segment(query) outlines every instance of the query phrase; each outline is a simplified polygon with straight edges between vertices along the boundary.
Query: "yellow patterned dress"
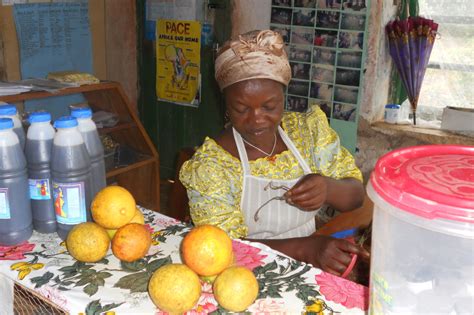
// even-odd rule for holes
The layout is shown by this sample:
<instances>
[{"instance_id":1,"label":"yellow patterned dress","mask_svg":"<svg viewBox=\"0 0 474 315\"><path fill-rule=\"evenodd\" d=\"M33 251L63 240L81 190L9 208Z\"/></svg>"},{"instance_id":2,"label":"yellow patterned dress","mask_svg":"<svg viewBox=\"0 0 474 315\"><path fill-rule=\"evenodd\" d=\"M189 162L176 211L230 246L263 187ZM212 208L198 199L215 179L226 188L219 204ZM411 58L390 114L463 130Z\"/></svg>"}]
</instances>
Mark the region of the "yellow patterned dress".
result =
<instances>
[{"instance_id":1,"label":"yellow patterned dress","mask_svg":"<svg viewBox=\"0 0 474 315\"><path fill-rule=\"evenodd\" d=\"M228 232L231 237L236 238L247 237L247 228L240 206L242 187L243 174L240 160L230 154L219 145L212 138L206 138L203 144L196 152L190 160L184 163L180 171L180 179L187 190L191 216L195 225L211 224L218 226ZM356 167L353 156L340 145L338 136L334 130L330 128L326 116L317 106L312 106L307 113L286 112L282 120L282 127L308 164L314 173L337 179L348 178L355 178L362 181L361 171ZM293 179L304 175L296 157L287 149L270 160L262 158L250 162L251 175L275 179Z\"/></svg>"}]
</instances>

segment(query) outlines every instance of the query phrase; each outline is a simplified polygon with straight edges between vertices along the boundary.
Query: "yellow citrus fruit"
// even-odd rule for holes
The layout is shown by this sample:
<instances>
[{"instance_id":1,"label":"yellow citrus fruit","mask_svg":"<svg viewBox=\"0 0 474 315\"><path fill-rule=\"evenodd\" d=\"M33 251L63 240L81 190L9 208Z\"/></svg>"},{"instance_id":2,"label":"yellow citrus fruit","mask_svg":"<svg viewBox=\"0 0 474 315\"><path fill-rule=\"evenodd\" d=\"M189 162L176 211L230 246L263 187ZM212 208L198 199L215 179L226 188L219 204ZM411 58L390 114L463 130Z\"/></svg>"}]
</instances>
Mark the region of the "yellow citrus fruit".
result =
<instances>
[{"instance_id":1,"label":"yellow citrus fruit","mask_svg":"<svg viewBox=\"0 0 474 315\"><path fill-rule=\"evenodd\" d=\"M233 266L226 269L220 274L218 276L214 282L213 287L213 291L216 301L224 308L229 311L236 312L243 312L254 302L257 297L259 292L259 288L257 280L252 272L247 268L239 266Z\"/></svg>"},{"instance_id":2,"label":"yellow citrus fruit","mask_svg":"<svg viewBox=\"0 0 474 315\"><path fill-rule=\"evenodd\" d=\"M226 232L219 228L211 225L203 225L193 228L184 238L181 245L181 252L184 263L199 275L202 276L213 276L218 274L232 264L233 258L232 242Z\"/></svg>"},{"instance_id":3,"label":"yellow citrus fruit","mask_svg":"<svg viewBox=\"0 0 474 315\"><path fill-rule=\"evenodd\" d=\"M168 264L156 270L149 281L148 290L149 295L154 304L161 310L173 314L181 314L193 308L199 299L201 292L201 285L198 277L190 268L183 264Z\"/></svg>"},{"instance_id":4,"label":"yellow citrus fruit","mask_svg":"<svg viewBox=\"0 0 474 315\"><path fill-rule=\"evenodd\" d=\"M140 209L136 208L135 214L129 223L133 223L144 224L144 217Z\"/></svg>"},{"instance_id":5,"label":"yellow citrus fruit","mask_svg":"<svg viewBox=\"0 0 474 315\"><path fill-rule=\"evenodd\" d=\"M144 257L148 252L152 241L150 232L145 225L134 223L130 223L118 229L112 240L112 250L114 255L121 260L131 262Z\"/></svg>"},{"instance_id":6,"label":"yellow citrus fruit","mask_svg":"<svg viewBox=\"0 0 474 315\"><path fill-rule=\"evenodd\" d=\"M106 256L110 244L110 240L106 230L97 224L92 222L85 222L77 225L71 229L67 236L66 243L67 248L71 256L72 256L79 261L84 262L97 262Z\"/></svg>"},{"instance_id":7,"label":"yellow citrus fruit","mask_svg":"<svg viewBox=\"0 0 474 315\"><path fill-rule=\"evenodd\" d=\"M116 229L130 222L136 213L136 205L135 200L129 191L122 187L118 186L108 186L101 190L95 197L91 204L91 211L94 221L98 224L107 229Z\"/></svg>"},{"instance_id":8,"label":"yellow citrus fruit","mask_svg":"<svg viewBox=\"0 0 474 315\"><path fill-rule=\"evenodd\" d=\"M133 223L144 224L144 217L141 211L137 208L136 207L136 212L134 216L129 223ZM117 230L118 229L108 229L106 230L111 240L114 236Z\"/></svg>"}]
</instances>

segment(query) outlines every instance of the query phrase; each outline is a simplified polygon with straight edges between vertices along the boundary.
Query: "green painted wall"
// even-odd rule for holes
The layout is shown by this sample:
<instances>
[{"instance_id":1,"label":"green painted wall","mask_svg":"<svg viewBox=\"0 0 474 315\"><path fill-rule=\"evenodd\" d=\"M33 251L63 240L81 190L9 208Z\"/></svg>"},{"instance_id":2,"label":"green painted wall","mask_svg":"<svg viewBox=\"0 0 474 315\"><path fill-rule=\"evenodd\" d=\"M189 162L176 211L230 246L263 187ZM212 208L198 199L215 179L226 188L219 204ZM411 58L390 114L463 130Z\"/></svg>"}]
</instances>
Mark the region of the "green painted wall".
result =
<instances>
[{"instance_id":1,"label":"green painted wall","mask_svg":"<svg viewBox=\"0 0 474 315\"><path fill-rule=\"evenodd\" d=\"M177 155L181 148L197 146L201 144L206 136L215 136L222 130L224 123L224 106L222 97L214 78L214 53L212 47L201 47L201 74L202 78L201 101L199 108L195 108L177 105L172 103L157 101L155 88L156 76L155 42L144 40L144 32L145 14L144 1L139 1L137 9L138 14L139 54L139 87L140 91L139 104L140 117L147 131L157 147L160 157L161 179L174 178ZM230 0L222 0L219 8L215 10L215 24L214 29L215 41L221 43L229 38L231 29L230 18Z\"/></svg>"}]
</instances>

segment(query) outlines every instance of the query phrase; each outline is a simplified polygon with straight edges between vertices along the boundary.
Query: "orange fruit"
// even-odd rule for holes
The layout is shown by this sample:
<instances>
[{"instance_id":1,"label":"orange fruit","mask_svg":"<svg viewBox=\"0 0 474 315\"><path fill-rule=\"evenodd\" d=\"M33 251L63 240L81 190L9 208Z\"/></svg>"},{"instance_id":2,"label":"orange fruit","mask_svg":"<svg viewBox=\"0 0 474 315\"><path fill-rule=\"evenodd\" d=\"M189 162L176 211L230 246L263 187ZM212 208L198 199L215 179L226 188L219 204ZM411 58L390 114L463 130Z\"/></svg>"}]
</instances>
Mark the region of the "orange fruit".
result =
<instances>
[{"instance_id":1,"label":"orange fruit","mask_svg":"<svg viewBox=\"0 0 474 315\"><path fill-rule=\"evenodd\" d=\"M70 255L79 261L84 262L97 262L106 256L110 244L110 240L106 231L106 230L97 224L92 222L84 222L75 226L70 230L66 239L66 246Z\"/></svg>"},{"instance_id":2,"label":"orange fruit","mask_svg":"<svg viewBox=\"0 0 474 315\"><path fill-rule=\"evenodd\" d=\"M151 235L148 229L144 225L136 223L130 223L118 229L112 240L112 250L114 255L122 261L131 262L143 258L147 254L152 242Z\"/></svg>"},{"instance_id":3,"label":"orange fruit","mask_svg":"<svg viewBox=\"0 0 474 315\"><path fill-rule=\"evenodd\" d=\"M216 300L219 304L221 306L227 310L233 312L243 312L254 302L258 295L259 291L259 285L252 271L242 266L233 266L226 269L220 274L218 276L214 282L213 287L213 292Z\"/></svg>"},{"instance_id":4,"label":"orange fruit","mask_svg":"<svg viewBox=\"0 0 474 315\"><path fill-rule=\"evenodd\" d=\"M183 264L168 264L156 270L150 279L148 287L148 292L150 297L153 302L160 310L174 314L181 314L193 308L198 301L201 294L201 285L198 277L190 268Z\"/></svg>"},{"instance_id":5,"label":"orange fruit","mask_svg":"<svg viewBox=\"0 0 474 315\"><path fill-rule=\"evenodd\" d=\"M137 208L134 216L129 223L135 223L144 224L144 217L141 211ZM114 236L117 230L118 229L108 229L106 230L111 240Z\"/></svg>"},{"instance_id":6,"label":"orange fruit","mask_svg":"<svg viewBox=\"0 0 474 315\"><path fill-rule=\"evenodd\" d=\"M232 264L233 258L232 242L226 232L219 228L211 225L203 225L194 228L185 236L181 244L181 251L183 262L200 276L213 276L218 274Z\"/></svg>"},{"instance_id":7,"label":"orange fruit","mask_svg":"<svg viewBox=\"0 0 474 315\"><path fill-rule=\"evenodd\" d=\"M130 222L136 213L136 203L134 198L129 191L122 187L118 186L108 186L103 189L96 195L91 204L91 213L93 218L96 223L107 229L116 229Z\"/></svg>"}]
</instances>

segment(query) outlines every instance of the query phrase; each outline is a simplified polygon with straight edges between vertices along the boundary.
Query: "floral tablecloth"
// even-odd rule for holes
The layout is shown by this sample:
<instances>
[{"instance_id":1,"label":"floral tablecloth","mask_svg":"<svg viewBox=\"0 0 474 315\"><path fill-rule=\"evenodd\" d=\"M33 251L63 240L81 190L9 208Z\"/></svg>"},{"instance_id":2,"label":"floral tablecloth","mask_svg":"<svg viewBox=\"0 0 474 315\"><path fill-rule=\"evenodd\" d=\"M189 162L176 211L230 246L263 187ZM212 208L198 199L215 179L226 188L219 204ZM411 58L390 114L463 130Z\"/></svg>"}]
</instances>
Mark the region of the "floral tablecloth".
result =
<instances>
[{"instance_id":1,"label":"floral tablecloth","mask_svg":"<svg viewBox=\"0 0 474 315\"><path fill-rule=\"evenodd\" d=\"M78 262L68 254L63 242L55 234L40 234L35 232L29 241L14 247L0 247L0 282L5 282L1 276L29 288L72 314L84 313L88 315L111 311L117 314L161 314L160 310L156 308L148 297L147 288L148 281L154 271L162 265L173 262L180 262L179 246L182 238L189 231L190 227L172 218L141 208L153 236L153 244L148 254L144 259L131 263L122 262L113 256L110 250L106 257L97 263L86 263ZM248 311L261 314L288 313L300 313L304 312L325 315L334 313L351 314L364 314L367 307L368 288L321 271L311 266L286 257L262 244L233 240L236 264L251 268L258 279L260 290L258 298ZM196 306L189 314L219 313L224 311L218 305L212 294L212 285L202 281L202 295ZM1 292L2 300L9 298Z\"/></svg>"}]
</instances>

